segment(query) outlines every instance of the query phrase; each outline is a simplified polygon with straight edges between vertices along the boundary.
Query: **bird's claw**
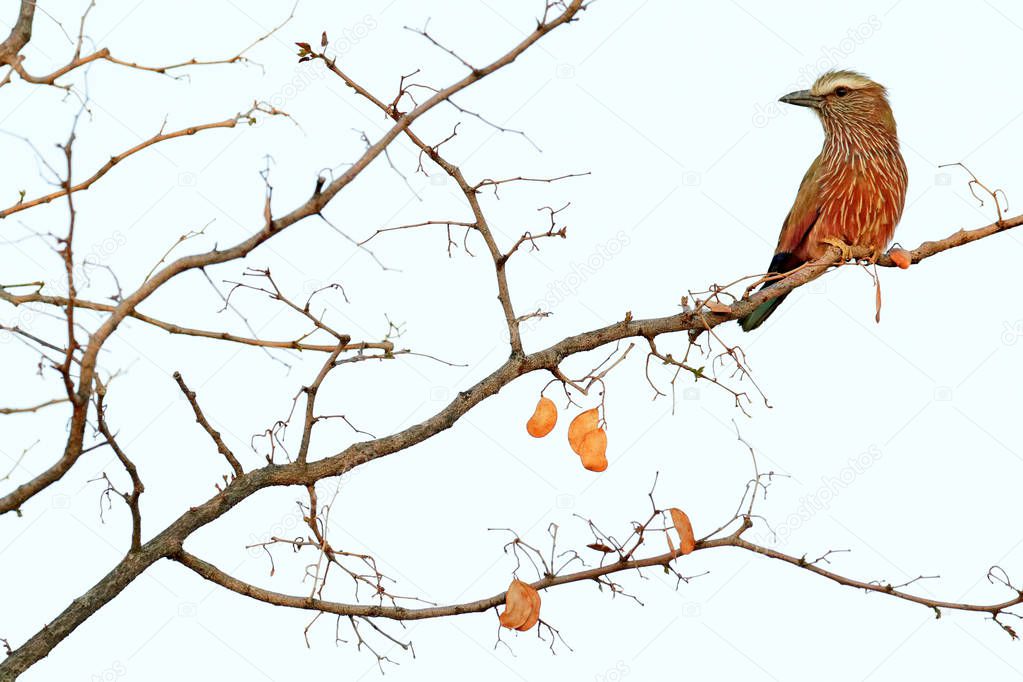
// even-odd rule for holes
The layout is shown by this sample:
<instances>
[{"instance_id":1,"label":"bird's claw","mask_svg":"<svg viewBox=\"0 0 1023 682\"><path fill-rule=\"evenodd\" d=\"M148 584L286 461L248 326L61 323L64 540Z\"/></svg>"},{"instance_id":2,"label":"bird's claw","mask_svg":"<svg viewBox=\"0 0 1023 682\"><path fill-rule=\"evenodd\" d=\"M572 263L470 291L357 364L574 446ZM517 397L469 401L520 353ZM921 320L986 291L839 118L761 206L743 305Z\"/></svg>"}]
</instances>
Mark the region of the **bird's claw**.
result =
<instances>
[{"instance_id":1,"label":"bird's claw","mask_svg":"<svg viewBox=\"0 0 1023 682\"><path fill-rule=\"evenodd\" d=\"M841 256L840 260L843 262L848 261L852 259L852 254L850 246L838 238L825 238L820 241L835 247L839 249Z\"/></svg>"}]
</instances>

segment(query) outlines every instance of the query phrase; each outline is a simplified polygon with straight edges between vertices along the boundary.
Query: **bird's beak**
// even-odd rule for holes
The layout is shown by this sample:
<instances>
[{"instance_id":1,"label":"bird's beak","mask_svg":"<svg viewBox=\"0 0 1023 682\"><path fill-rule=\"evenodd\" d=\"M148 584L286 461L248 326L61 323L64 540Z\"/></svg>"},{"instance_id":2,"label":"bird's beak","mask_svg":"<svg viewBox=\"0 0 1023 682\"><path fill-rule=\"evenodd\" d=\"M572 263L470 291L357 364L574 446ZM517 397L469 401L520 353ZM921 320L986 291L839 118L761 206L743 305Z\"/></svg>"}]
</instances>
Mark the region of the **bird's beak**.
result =
<instances>
[{"instance_id":1,"label":"bird's beak","mask_svg":"<svg viewBox=\"0 0 1023 682\"><path fill-rule=\"evenodd\" d=\"M794 105L815 108L820 108L823 98L817 95L812 94L809 90L802 90L789 93L779 98L779 101Z\"/></svg>"}]
</instances>

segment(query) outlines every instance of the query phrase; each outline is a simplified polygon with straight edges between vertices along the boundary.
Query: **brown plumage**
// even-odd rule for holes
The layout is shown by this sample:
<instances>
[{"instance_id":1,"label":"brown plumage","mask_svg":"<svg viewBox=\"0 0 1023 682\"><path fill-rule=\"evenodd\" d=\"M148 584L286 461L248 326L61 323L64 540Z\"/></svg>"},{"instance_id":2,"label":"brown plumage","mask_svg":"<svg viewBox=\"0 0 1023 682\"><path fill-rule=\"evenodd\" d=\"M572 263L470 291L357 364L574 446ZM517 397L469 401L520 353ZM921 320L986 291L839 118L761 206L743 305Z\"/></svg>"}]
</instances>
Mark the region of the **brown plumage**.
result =
<instances>
[{"instance_id":1,"label":"brown plumage","mask_svg":"<svg viewBox=\"0 0 1023 682\"><path fill-rule=\"evenodd\" d=\"M824 255L829 244L870 247L877 258L891 240L904 206L907 182L906 166L900 153L895 121L883 86L860 74L850 71L832 71L822 75L809 90L793 92L781 98L782 102L814 108L824 128L825 140L821 153L813 162L802 180L793 207L785 219L769 272L784 273ZM763 304L740 322L746 332L756 328L778 307L785 295Z\"/></svg>"}]
</instances>

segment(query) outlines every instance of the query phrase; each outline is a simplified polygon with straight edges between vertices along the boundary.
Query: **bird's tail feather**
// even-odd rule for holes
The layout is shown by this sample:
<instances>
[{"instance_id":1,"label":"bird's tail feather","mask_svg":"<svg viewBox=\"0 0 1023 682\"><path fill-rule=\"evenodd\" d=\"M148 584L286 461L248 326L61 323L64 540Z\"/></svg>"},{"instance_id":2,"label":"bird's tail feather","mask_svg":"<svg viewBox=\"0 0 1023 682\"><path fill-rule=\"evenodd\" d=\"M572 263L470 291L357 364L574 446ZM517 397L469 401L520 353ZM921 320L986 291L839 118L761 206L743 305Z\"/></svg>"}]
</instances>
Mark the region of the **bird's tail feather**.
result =
<instances>
[{"instance_id":1,"label":"bird's tail feather","mask_svg":"<svg viewBox=\"0 0 1023 682\"><path fill-rule=\"evenodd\" d=\"M788 292L759 306L750 314L738 320L743 330L749 332L759 327L777 308L788 295ZM768 272L774 273L786 273L799 265L791 252L782 252L773 256ZM765 284L761 289L765 288L771 284Z\"/></svg>"},{"instance_id":2,"label":"bird's tail feather","mask_svg":"<svg viewBox=\"0 0 1023 682\"><path fill-rule=\"evenodd\" d=\"M754 311L745 317L738 319L743 330L747 332L751 331L759 327L777 308L788 295L787 293L779 297L766 302L757 307Z\"/></svg>"}]
</instances>

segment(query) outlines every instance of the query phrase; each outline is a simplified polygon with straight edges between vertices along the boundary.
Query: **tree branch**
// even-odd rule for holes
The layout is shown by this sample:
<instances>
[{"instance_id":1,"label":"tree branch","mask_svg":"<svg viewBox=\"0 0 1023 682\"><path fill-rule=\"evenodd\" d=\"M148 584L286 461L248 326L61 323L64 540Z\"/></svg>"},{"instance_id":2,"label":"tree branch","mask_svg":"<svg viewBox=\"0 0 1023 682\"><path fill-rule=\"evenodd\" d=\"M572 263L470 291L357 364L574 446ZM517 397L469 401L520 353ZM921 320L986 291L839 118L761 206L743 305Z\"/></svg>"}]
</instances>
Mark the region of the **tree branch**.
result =
<instances>
[{"instance_id":1,"label":"tree branch","mask_svg":"<svg viewBox=\"0 0 1023 682\"><path fill-rule=\"evenodd\" d=\"M132 531L130 545L130 552L138 551L141 547L141 517L139 499L145 488L138 473L137 468L117 442L115 436L110 430L106 422L104 401L105 387L97 391L96 401L97 427L112 449L128 475L132 483L132 492L120 494L129 508L132 520Z\"/></svg>"},{"instance_id":2,"label":"tree branch","mask_svg":"<svg viewBox=\"0 0 1023 682\"><path fill-rule=\"evenodd\" d=\"M76 398L79 404L87 406L99 353L105 342L132 311L166 283L184 272L233 261L242 258L267 241L303 219L320 213L332 199L357 177L404 131L416 120L453 95L512 63L528 48L557 27L570 22L583 6L585 0L573 0L562 13L539 25L518 44L498 59L442 89L412 110L399 116L392 127L343 173L290 212L276 219L270 218L262 229L248 238L230 247L182 257L166 265L120 302L105 321L94 331L82 354ZM26 483L0 498L0 514L17 510L27 500L62 478L80 456L86 421L85 410L74 414L70 424L68 441L63 454L58 461Z\"/></svg>"},{"instance_id":3,"label":"tree branch","mask_svg":"<svg viewBox=\"0 0 1023 682\"><path fill-rule=\"evenodd\" d=\"M16 59L19 52L27 45L31 38L36 4L36 0L21 0L18 17L8 36L0 45L0 63L9 65Z\"/></svg>"},{"instance_id":4,"label":"tree branch","mask_svg":"<svg viewBox=\"0 0 1023 682\"><path fill-rule=\"evenodd\" d=\"M281 113L256 105L248 111L222 121L191 126L175 131L167 133L160 132L121 153L111 156L108 161L88 178L70 187L64 186L59 190L25 201L21 201L5 209L0 209L0 220L15 213L26 210L72 193L86 190L106 174L115 166L127 158L151 146L167 140L193 135L204 130L223 128L234 128L239 121L252 119L254 112L258 111L268 115L275 115Z\"/></svg>"},{"instance_id":5,"label":"tree branch","mask_svg":"<svg viewBox=\"0 0 1023 682\"><path fill-rule=\"evenodd\" d=\"M504 593L462 604L412 609L380 605L345 604L321 599L316 592L305 598L271 592L238 580L182 549L187 538L257 492L270 487L302 485L310 492L309 524L318 540L314 544L323 555L335 551L317 531L316 482L343 474L360 465L420 444L454 425L464 414L526 373L544 371L584 391L625 358L628 351L584 387L569 381L559 367L566 358L627 339L647 339L657 358L670 358L656 350L654 339L663 334L688 331L691 339L816 279L838 263L839 250L833 246L825 256L793 272L773 277L772 287L731 297L732 304L721 304L717 288L706 301L695 300L673 315L636 320L627 312L620 321L565 338L542 350L525 353L518 323L534 314L516 317L504 269L511 254L534 237L525 235L505 253L498 247L478 200L480 189L514 181L549 182L556 179L516 178L469 183L458 169L412 131L412 124L441 102L509 64L549 32L573 19L586 6L584 0L567 3L547 2L543 19L518 45L485 67L469 67L470 73L443 89L428 89L434 94L405 113L397 108L406 90L387 105L338 70L334 61L321 54L302 55L322 59L347 85L386 113L394 123L352 166L329 183L321 178L309 199L275 219L269 195L265 199L265 222L245 240L228 247L180 257L155 271L133 292L111 305L85 301L72 294L65 298L34 293L18 297L0 286L0 299L14 305L37 303L64 306L70 326L74 309L90 309L107 314L78 356L72 333L66 352L68 381L73 358L78 367L78 384L68 394L73 406L65 452L57 462L0 499L0 514L14 510L63 476L81 456L90 396L95 398L99 428L132 479L134 492L126 498L134 516L131 549L115 568L0 663L0 680L13 679L48 653L160 558L171 558L205 578L241 594L269 603L359 618L421 619L485 610L503 602ZM422 422L386 436L357 442L321 459L309 461L311 432L318 419L314 411L315 394L327 375L337 365L369 358L338 358L343 351L377 348L392 356L392 342L352 344L350 338L328 328L305 308L264 289L311 319L317 328L335 336L337 344L306 344L302 340L273 342L183 327L142 315L136 308L182 272L240 260L270 239L305 218L320 212L402 134L456 181L473 213L474 222L455 223L480 232L491 254L497 278L498 295L510 336L511 356L487 376L458 394L450 403ZM174 376L197 418L235 474L216 495L189 509L147 542L142 543L138 499L143 489L134 466L117 444L103 417L103 389L97 375L97 360L104 344L129 316L176 334L224 340L248 345L322 351L330 354L306 392L306 410L298 460L246 471L202 413L195 396L176 372ZM1023 593L1000 604L976 605L933 600L908 593L899 586L847 578L805 560L745 541L741 534L751 526L752 503L734 534L698 541L696 550L731 547L780 560L842 584L928 606L990 613L994 619L1007 608L1023 603ZM676 565L678 551L635 560L639 540L617 562L561 575L551 567L534 585L542 590L644 567ZM961 230L943 239L922 244L910 253L913 263L1023 224L1023 215L1004 219L999 210L998 222L973 230ZM17 52L30 40L33 0L23 0L19 27L0 46L0 61L20 69ZM160 140L191 133L186 130L155 137L114 158L86 181L73 186L69 177L62 191L34 199L24 209L53 199L86 189L122 159ZM73 63L99 59L123 63L98 53L82 57L77 50ZM871 256L866 249L853 249L854 257ZM886 254L877 265L895 265ZM233 127L222 121L207 127ZM552 7L561 12L549 18ZM69 233L67 261L71 262Z\"/></svg>"},{"instance_id":6,"label":"tree branch","mask_svg":"<svg viewBox=\"0 0 1023 682\"><path fill-rule=\"evenodd\" d=\"M422 608L334 602L309 596L295 596L267 590L238 579L201 559L183 550L170 557L206 580L237 593L268 604L340 615L390 619L400 621L420 620L482 612L505 603L505 592L472 601L455 604ZM732 547L782 561L842 585L885 595L932 608L987 613L994 616L1023 602L1023 593L1004 601L991 604L977 604L939 600L905 592L888 583L869 582L847 577L821 567L803 557L795 557L745 540L740 536L752 526L747 517L738 530L723 538L699 540L693 552L715 548ZM629 559L561 575L549 575L531 583L533 588L541 590L584 581L596 580L604 576L656 566L667 567L674 562L685 561L675 549L665 553L640 559Z\"/></svg>"},{"instance_id":7,"label":"tree branch","mask_svg":"<svg viewBox=\"0 0 1023 682\"><path fill-rule=\"evenodd\" d=\"M8 415L35 412L46 407L67 402L68 402L68 398L58 398L45 401L32 406L11 408L10 407L0 408L0 415Z\"/></svg>"},{"instance_id":8,"label":"tree branch","mask_svg":"<svg viewBox=\"0 0 1023 682\"><path fill-rule=\"evenodd\" d=\"M567 338L543 350L518 358L512 357L487 377L458 395L453 402L428 419L395 434L354 444L330 457L312 462L266 466L237 476L221 492L200 505L188 510L162 532L126 558L84 595L74 602L43 630L30 638L0 665L0 678L9 671L18 675L47 653L93 613L117 595L148 566L162 558L177 555L184 540L196 530L220 517L240 502L262 489L273 486L308 485L327 477L340 475L364 463L415 445L451 427L462 415L518 377L529 372L555 368L563 358L630 337L647 337L690 329L701 329L743 316L760 304L815 279L834 264L838 249L833 246L828 255L772 286L730 306L730 313L705 313L691 310L667 317L623 321ZM957 232L946 239L925 243L913 251L915 261L923 260L943 251L958 247L1023 223L1023 216L1016 216L998 225Z\"/></svg>"},{"instance_id":9,"label":"tree branch","mask_svg":"<svg viewBox=\"0 0 1023 682\"><path fill-rule=\"evenodd\" d=\"M188 388L179 372L174 372L173 377L184 395L192 407L196 418L196 422L199 423L216 445L218 451L227 461L236 475L242 475L244 471L241 465L233 453L223 440L220 433L209 423L198 404L196 394Z\"/></svg>"},{"instance_id":10,"label":"tree branch","mask_svg":"<svg viewBox=\"0 0 1023 682\"><path fill-rule=\"evenodd\" d=\"M9 37L0 46L0 64L6 64L26 82L34 84L51 86L70 91L70 86L56 84L57 79L81 67L96 61L105 61L128 68L162 74L189 66L225 65L248 61L246 55L251 49L277 32L293 18L296 4L287 18L277 26L258 38L242 50L231 57L204 61L193 58L180 62L158 66L147 66L113 57L108 48L101 48L87 55L82 55L81 50L84 39L84 28L86 16L91 8L91 4L82 17L80 33L74 54L68 62L48 74L36 76L28 72L23 66L23 58L19 53L31 38L33 17L36 0L22 0L21 8L18 20ZM10 81L10 72L0 83L0 87Z\"/></svg>"}]
</instances>

